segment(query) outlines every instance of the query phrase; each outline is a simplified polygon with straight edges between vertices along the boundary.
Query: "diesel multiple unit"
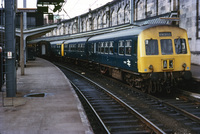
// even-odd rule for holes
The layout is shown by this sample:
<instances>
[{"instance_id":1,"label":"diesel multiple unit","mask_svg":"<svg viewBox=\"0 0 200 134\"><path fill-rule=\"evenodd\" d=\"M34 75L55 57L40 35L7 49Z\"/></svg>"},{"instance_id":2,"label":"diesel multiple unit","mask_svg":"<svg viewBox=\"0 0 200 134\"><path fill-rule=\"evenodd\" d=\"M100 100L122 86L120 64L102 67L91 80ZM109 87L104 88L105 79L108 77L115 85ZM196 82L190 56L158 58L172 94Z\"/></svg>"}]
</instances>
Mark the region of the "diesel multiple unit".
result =
<instances>
[{"instance_id":1,"label":"diesel multiple unit","mask_svg":"<svg viewBox=\"0 0 200 134\"><path fill-rule=\"evenodd\" d=\"M145 26L137 27L131 29L113 32L108 33L89 37L79 38L60 41L51 42L51 49L55 57L60 58L64 61L71 61L77 64L81 64L100 71L101 73L106 74L115 78L125 81L131 85L136 87L141 88L142 91L152 93L164 90L170 92L172 88L179 80L186 79L186 80L191 78L191 71L190 73L191 65L191 57L187 34L186 30L178 27L166 25L149 25Z\"/></svg>"}]
</instances>

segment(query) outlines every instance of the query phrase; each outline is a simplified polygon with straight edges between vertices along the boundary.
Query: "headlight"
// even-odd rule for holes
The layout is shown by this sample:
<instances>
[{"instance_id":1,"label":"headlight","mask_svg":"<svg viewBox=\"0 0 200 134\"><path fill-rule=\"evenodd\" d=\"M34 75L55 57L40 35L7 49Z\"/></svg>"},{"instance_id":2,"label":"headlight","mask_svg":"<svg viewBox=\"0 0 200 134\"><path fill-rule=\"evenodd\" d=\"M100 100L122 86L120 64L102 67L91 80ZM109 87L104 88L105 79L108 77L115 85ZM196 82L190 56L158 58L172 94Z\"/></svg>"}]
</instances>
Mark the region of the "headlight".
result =
<instances>
[{"instance_id":1,"label":"headlight","mask_svg":"<svg viewBox=\"0 0 200 134\"><path fill-rule=\"evenodd\" d=\"M163 68L166 69L167 67L167 60L163 60Z\"/></svg>"},{"instance_id":2,"label":"headlight","mask_svg":"<svg viewBox=\"0 0 200 134\"><path fill-rule=\"evenodd\" d=\"M149 69L152 70L153 70L153 65L149 65Z\"/></svg>"},{"instance_id":3,"label":"headlight","mask_svg":"<svg viewBox=\"0 0 200 134\"><path fill-rule=\"evenodd\" d=\"M186 63L185 63L181 66L184 68L186 68Z\"/></svg>"},{"instance_id":4,"label":"headlight","mask_svg":"<svg viewBox=\"0 0 200 134\"><path fill-rule=\"evenodd\" d=\"M173 68L173 60L169 60L169 68Z\"/></svg>"},{"instance_id":5,"label":"headlight","mask_svg":"<svg viewBox=\"0 0 200 134\"><path fill-rule=\"evenodd\" d=\"M162 64L163 70L173 70L174 68L175 63L174 59L164 59L166 60L162 59Z\"/></svg>"}]
</instances>

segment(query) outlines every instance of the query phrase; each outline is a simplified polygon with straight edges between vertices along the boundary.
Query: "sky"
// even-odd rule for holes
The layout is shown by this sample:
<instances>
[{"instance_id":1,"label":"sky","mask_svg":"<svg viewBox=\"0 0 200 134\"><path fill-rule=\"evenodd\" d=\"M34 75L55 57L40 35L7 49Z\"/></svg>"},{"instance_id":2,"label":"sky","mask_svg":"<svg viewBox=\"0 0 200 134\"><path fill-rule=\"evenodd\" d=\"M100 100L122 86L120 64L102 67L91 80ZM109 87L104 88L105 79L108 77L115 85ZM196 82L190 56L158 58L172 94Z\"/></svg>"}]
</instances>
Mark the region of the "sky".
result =
<instances>
[{"instance_id":1,"label":"sky","mask_svg":"<svg viewBox=\"0 0 200 134\"><path fill-rule=\"evenodd\" d=\"M67 19L72 18L79 15L83 14L89 11L89 8L93 9L92 10L104 5L107 3L113 1L111 0L65 0L66 2L63 7L63 9L68 13L66 14L63 10L59 13L57 12L54 14L58 14L62 16L64 18L62 19ZM26 0L27 6L27 8L36 8L37 2L37 0ZM23 6L23 0L18 0L18 8L22 8ZM49 7L52 9L53 11L53 7ZM3 0L0 0L1 1Z\"/></svg>"}]
</instances>

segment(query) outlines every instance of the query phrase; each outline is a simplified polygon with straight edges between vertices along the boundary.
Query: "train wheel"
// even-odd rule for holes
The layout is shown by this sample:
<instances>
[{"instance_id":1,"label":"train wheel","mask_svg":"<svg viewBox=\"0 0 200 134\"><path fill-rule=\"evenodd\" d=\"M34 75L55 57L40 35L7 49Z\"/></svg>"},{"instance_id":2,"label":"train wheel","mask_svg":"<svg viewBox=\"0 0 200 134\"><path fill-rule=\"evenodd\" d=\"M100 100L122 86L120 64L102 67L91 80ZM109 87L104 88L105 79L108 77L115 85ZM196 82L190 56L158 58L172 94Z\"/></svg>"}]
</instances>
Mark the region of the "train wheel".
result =
<instances>
[{"instance_id":1,"label":"train wheel","mask_svg":"<svg viewBox=\"0 0 200 134\"><path fill-rule=\"evenodd\" d=\"M146 91L147 93L148 86L145 86L141 88L141 91L145 93Z\"/></svg>"},{"instance_id":2,"label":"train wheel","mask_svg":"<svg viewBox=\"0 0 200 134\"><path fill-rule=\"evenodd\" d=\"M135 82L134 81L130 81L129 84L132 88L133 87L135 86Z\"/></svg>"},{"instance_id":3,"label":"train wheel","mask_svg":"<svg viewBox=\"0 0 200 134\"><path fill-rule=\"evenodd\" d=\"M157 84L157 90L158 92L162 92L162 86L159 84Z\"/></svg>"},{"instance_id":4,"label":"train wheel","mask_svg":"<svg viewBox=\"0 0 200 134\"><path fill-rule=\"evenodd\" d=\"M106 73L108 69L109 68L107 68L103 66L101 66L100 69L101 74L106 74Z\"/></svg>"},{"instance_id":5,"label":"train wheel","mask_svg":"<svg viewBox=\"0 0 200 134\"><path fill-rule=\"evenodd\" d=\"M149 84L148 89L148 93L155 93L156 91L156 82L154 82L150 81Z\"/></svg>"},{"instance_id":6,"label":"train wheel","mask_svg":"<svg viewBox=\"0 0 200 134\"><path fill-rule=\"evenodd\" d=\"M147 93L148 87L148 83L146 82L142 82L141 89L141 91L145 93L146 91Z\"/></svg>"},{"instance_id":7,"label":"train wheel","mask_svg":"<svg viewBox=\"0 0 200 134\"><path fill-rule=\"evenodd\" d=\"M171 93L171 89L170 88L166 88L166 91L169 95Z\"/></svg>"}]
</instances>

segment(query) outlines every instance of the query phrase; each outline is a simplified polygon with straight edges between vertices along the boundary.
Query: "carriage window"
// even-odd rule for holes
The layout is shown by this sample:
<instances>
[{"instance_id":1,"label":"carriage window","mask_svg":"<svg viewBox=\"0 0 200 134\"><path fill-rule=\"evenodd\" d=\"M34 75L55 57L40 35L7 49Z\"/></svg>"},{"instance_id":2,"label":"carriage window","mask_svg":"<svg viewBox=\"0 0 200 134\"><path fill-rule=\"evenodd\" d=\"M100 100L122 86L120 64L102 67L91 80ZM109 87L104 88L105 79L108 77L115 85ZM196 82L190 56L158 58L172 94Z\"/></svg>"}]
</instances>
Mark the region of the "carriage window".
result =
<instances>
[{"instance_id":1,"label":"carriage window","mask_svg":"<svg viewBox=\"0 0 200 134\"><path fill-rule=\"evenodd\" d=\"M102 44L98 43L98 53L102 52L101 51L101 45Z\"/></svg>"},{"instance_id":2,"label":"carriage window","mask_svg":"<svg viewBox=\"0 0 200 134\"><path fill-rule=\"evenodd\" d=\"M119 55L124 55L124 41L119 41L119 45L118 49L119 51Z\"/></svg>"},{"instance_id":3,"label":"carriage window","mask_svg":"<svg viewBox=\"0 0 200 134\"><path fill-rule=\"evenodd\" d=\"M84 42L82 45L82 52L84 52L85 46Z\"/></svg>"},{"instance_id":4,"label":"carriage window","mask_svg":"<svg viewBox=\"0 0 200 134\"><path fill-rule=\"evenodd\" d=\"M109 54L113 54L113 42L111 40L109 47Z\"/></svg>"},{"instance_id":5,"label":"carriage window","mask_svg":"<svg viewBox=\"0 0 200 134\"><path fill-rule=\"evenodd\" d=\"M169 55L173 54L172 40L170 39L163 39L161 40L160 41L161 45L161 49L162 55Z\"/></svg>"},{"instance_id":6,"label":"carriage window","mask_svg":"<svg viewBox=\"0 0 200 134\"><path fill-rule=\"evenodd\" d=\"M64 44L64 51L69 51L68 48L69 50L68 44Z\"/></svg>"},{"instance_id":7,"label":"carriage window","mask_svg":"<svg viewBox=\"0 0 200 134\"><path fill-rule=\"evenodd\" d=\"M149 40L145 40L146 56L147 55L158 55L158 41L156 40L151 39Z\"/></svg>"},{"instance_id":8,"label":"carriage window","mask_svg":"<svg viewBox=\"0 0 200 134\"><path fill-rule=\"evenodd\" d=\"M131 40L127 40L125 46L125 54L128 56L132 55L131 54L132 49L131 44Z\"/></svg>"},{"instance_id":9,"label":"carriage window","mask_svg":"<svg viewBox=\"0 0 200 134\"><path fill-rule=\"evenodd\" d=\"M69 47L69 51L73 51L73 52L77 50L77 44L70 44Z\"/></svg>"},{"instance_id":10,"label":"carriage window","mask_svg":"<svg viewBox=\"0 0 200 134\"><path fill-rule=\"evenodd\" d=\"M90 52L93 53L94 53L94 44L91 44Z\"/></svg>"},{"instance_id":11,"label":"carriage window","mask_svg":"<svg viewBox=\"0 0 200 134\"><path fill-rule=\"evenodd\" d=\"M73 51L76 51L76 44L74 44L73 47Z\"/></svg>"},{"instance_id":12,"label":"carriage window","mask_svg":"<svg viewBox=\"0 0 200 134\"><path fill-rule=\"evenodd\" d=\"M78 44L77 50L80 51L81 51L81 44Z\"/></svg>"},{"instance_id":13,"label":"carriage window","mask_svg":"<svg viewBox=\"0 0 200 134\"><path fill-rule=\"evenodd\" d=\"M84 52L84 50L85 44L81 43L83 44L78 44L78 51L80 52Z\"/></svg>"},{"instance_id":14,"label":"carriage window","mask_svg":"<svg viewBox=\"0 0 200 134\"><path fill-rule=\"evenodd\" d=\"M105 44L105 53L108 54L109 48L108 47L109 43L107 41Z\"/></svg>"},{"instance_id":15,"label":"carriage window","mask_svg":"<svg viewBox=\"0 0 200 134\"><path fill-rule=\"evenodd\" d=\"M101 53L104 53L104 44L106 43L102 42L101 45Z\"/></svg>"},{"instance_id":16,"label":"carriage window","mask_svg":"<svg viewBox=\"0 0 200 134\"><path fill-rule=\"evenodd\" d=\"M181 39L179 38L180 39L175 39L175 49L177 54L186 54L187 52L186 43L185 39Z\"/></svg>"},{"instance_id":17,"label":"carriage window","mask_svg":"<svg viewBox=\"0 0 200 134\"><path fill-rule=\"evenodd\" d=\"M57 45L57 48L60 48L60 45Z\"/></svg>"},{"instance_id":18,"label":"carriage window","mask_svg":"<svg viewBox=\"0 0 200 134\"><path fill-rule=\"evenodd\" d=\"M72 43L71 47L71 51L74 51L74 45Z\"/></svg>"},{"instance_id":19,"label":"carriage window","mask_svg":"<svg viewBox=\"0 0 200 134\"><path fill-rule=\"evenodd\" d=\"M69 45L69 51L73 50L72 49L71 50L72 46L73 45Z\"/></svg>"},{"instance_id":20,"label":"carriage window","mask_svg":"<svg viewBox=\"0 0 200 134\"><path fill-rule=\"evenodd\" d=\"M64 48L68 49L66 48L68 48L68 44L64 44Z\"/></svg>"},{"instance_id":21,"label":"carriage window","mask_svg":"<svg viewBox=\"0 0 200 134\"><path fill-rule=\"evenodd\" d=\"M95 42L93 45L93 53L96 53L97 49L96 44Z\"/></svg>"}]
</instances>

